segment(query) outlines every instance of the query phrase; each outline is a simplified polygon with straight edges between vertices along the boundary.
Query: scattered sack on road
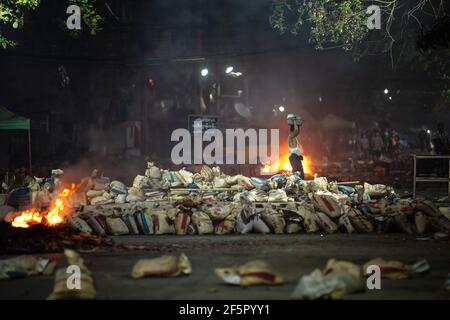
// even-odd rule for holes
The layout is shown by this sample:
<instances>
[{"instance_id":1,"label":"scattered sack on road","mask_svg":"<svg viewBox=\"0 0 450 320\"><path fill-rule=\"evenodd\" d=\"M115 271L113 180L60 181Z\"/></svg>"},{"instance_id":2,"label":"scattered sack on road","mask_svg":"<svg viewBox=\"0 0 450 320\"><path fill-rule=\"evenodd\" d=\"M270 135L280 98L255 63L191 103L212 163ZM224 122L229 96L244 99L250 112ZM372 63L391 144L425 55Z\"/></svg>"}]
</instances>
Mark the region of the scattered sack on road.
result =
<instances>
[{"instance_id":1,"label":"scattered sack on road","mask_svg":"<svg viewBox=\"0 0 450 320\"><path fill-rule=\"evenodd\" d=\"M181 275L189 275L192 271L192 267L190 262L187 256L183 253L178 257L171 255L165 255L157 258L151 259L142 259L137 262L133 267L131 274L132 278L155 277L175 277Z\"/></svg>"},{"instance_id":2,"label":"scattered sack on road","mask_svg":"<svg viewBox=\"0 0 450 320\"><path fill-rule=\"evenodd\" d=\"M68 266L57 270L55 276L54 286L53 291L47 299L50 300L88 300L96 298L96 292L93 277L89 269L85 265L83 260L79 254L73 250L65 249L64 254L66 258ZM67 272L69 267L73 267L74 266L78 267L80 272L80 288L73 287L69 287L68 284L76 285L75 281L71 280L74 273L72 272Z\"/></svg>"},{"instance_id":3,"label":"scattered sack on road","mask_svg":"<svg viewBox=\"0 0 450 320\"><path fill-rule=\"evenodd\" d=\"M273 271L271 267L264 261L259 260L255 260L244 264L240 266L231 268L216 268L215 271L216 275L220 278L226 283L232 285L248 286L257 285L277 285L283 283L283 277L277 273Z\"/></svg>"},{"instance_id":4,"label":"scattered sack on road","mask_svg":"<svg viewBox=\"0 0 450 320\"><path fill-rule=\"evenodd\" d=\"M380 267L381 277L389 279L405 279L411 277L420 275L425 273L430 270L430 266L426 260L421 260L416 263L412 265L407 265L399 261L387 261L381 258L375 258L364 264L363 269L366 273L370 265L375 265Z\"/></svg>"},{"instance_id":5,"label":"scattered sack on road","mask_svg":"<svg viewBox=\"0 0 450 320\"><path fill-rule=\"evenodd\" d=\"M345 261L339 261L334 259L330 259L327 264L324 270L315 269L311 274L302 276L291 297L295 299L306 299L310 300L317 299L341 299L348 293L364 290L361 266Z\"/></svg>"},{"instance_id":6,"label":"scattered sack on road","mask_svg":"<svg viewBox=\"0 0 450 320\"><path fill-rule=\"evenodd\" d=\"M49 275L53 273L55 268L55 262L51 260L46 258L36 257L28 255L18 256L8 259L0 260L0 279L13 279L22 278L30 276L41 275L39 274Z\"/></svg>"}]
</instances>

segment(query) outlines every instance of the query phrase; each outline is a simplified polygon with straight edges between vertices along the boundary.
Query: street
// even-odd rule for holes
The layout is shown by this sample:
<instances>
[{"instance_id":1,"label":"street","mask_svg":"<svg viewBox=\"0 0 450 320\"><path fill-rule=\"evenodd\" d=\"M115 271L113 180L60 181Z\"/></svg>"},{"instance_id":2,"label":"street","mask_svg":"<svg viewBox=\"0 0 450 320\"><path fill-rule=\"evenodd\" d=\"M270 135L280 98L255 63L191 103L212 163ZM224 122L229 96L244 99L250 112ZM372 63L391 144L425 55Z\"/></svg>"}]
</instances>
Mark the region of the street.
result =
<instances>
[{"instance_id":1,"label":"street","mask_svg":"<svg viewBox=\"0 0 450 320\"><path fill-rule=\"evenodd\" d=\"M450 291L445 291L443 287L445 279L450 271L450 241L423 240L429 236L419 235L391 234L334 234L330 235L310 234L282 235L265 235L249 234L247 235L209 236L129 236L115 237L116 243L140 246L145 246L145 250L131 251L112 249L82 254L89 266L95 278L98 299L288 299L301 276L309 273L316 268L323 268L329 258L348 260L361 265L375 257L400 261L411 264L421 259L427 259L431 267L431 271L421 278L398 280L381 279L381 290L367 290L362 293L349 294L344 299L450 299ZM279 286L259 286L246 288L234 287L225 284L214 274L214 268L231 266L255 259L263 259L270 263L274 269L283 275L285 283ZM177 278L155 278L133 279L130 275L132 267L139 258L151 258L166 254L176 254L185 252L191 261L193 270L191 275ZM53 276L40 276L23 279L1 280L0 299L45 299L51 293L53 286ZM59 253L51 257L62 257Z\"/></svg>"}]
</instances>

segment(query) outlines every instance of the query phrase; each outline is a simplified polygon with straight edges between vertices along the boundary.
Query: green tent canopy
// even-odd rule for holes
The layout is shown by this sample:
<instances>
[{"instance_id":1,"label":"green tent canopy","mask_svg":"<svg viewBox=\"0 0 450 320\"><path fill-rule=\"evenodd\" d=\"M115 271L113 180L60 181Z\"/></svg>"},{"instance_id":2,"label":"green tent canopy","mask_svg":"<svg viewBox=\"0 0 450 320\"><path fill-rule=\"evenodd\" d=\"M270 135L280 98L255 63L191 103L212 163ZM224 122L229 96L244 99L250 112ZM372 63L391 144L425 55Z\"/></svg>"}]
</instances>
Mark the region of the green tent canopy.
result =
<instances>
[{"instance_id":1,"label":"green tent canopy","mask_svg":"<svg viewBox=\"0 0 450 320\"><path fill-rule=\"evenodd\" d=\"M29 174L32 175L32 169L31 146L31 136L30 123L30 119L17 115L5 108L0 106L0 130L28 130L28 142L29 170Z\"/></svg>"},{"instance_id":2,"label":"green tent canopy","mask_svg":"<svg viewBox=\"0 0 450 320\"><path fill-rule=\"evenodd\" d=\"M30 128L30 119L17 115L7 109L3 107L0 107L0 130L12 130L16 129L25 130L29 130Z\"/></svg>"}]
</instances>

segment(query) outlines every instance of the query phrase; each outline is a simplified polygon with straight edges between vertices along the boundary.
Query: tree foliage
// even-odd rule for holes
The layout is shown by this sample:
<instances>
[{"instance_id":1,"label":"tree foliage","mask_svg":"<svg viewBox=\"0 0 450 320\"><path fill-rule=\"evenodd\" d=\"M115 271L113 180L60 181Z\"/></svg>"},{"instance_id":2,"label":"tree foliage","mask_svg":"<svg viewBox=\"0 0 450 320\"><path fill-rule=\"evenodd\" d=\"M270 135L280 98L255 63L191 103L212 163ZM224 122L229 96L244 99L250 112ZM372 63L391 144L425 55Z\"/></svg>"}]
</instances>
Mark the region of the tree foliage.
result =
<instances>
[{"instance_id":1,"label":"tree foliage","mask_svg":"<svg viewBox=\"0 0 450 320\"><path fill-rule=\"evenodd\" d=\"M12 31L23 28L25 24L25 17L28 12L37 10L41 4L41 0L3 0L0 3L0 46L4 49L17 45L17 42L6 36L2 30L8 30ZM74 4L80 6L83 21L88 27L90 31L90 34L94 35L101 30L101 26L104 21L103 17L98 13L97 6L98 5L96 0L66 0L68 5ZM61 12L61 21L65 21L66 17L65 12ZM76 31L71 34L75 35L81 31Z\"/></svg>"},{"instance_id":2,"label":"tree foliage","mask_svg":"<svg viewBox=\"0 0 450 320\"><path fill-rule=\"evenodd\" d=\"M356 60L365 55L385 55L394 69L400 65L417 66L444 80L450 80L450 24L448 20L450 1L446 0L334 0L272 0L272 8L269 22L273 28L282 34L289 32L294 35L306 37L311 45L320 50L339 47L352 53ZM370 5L377 5L381 11L381 30L370 30L367 26L367 19L369 15L365 12ZM450 86L443 89L450 98Z\"/></svg>"}]
</instances>

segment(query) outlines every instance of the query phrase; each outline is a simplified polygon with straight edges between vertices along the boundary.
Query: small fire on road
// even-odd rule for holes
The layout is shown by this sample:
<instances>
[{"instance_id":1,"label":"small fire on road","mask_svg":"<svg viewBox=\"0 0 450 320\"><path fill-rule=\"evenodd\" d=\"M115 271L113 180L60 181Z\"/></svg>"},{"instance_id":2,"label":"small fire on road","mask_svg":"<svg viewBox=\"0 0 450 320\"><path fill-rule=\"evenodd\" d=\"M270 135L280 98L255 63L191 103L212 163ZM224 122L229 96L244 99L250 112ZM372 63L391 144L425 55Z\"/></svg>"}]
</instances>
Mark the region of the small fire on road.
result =
<instances>
[{"instance_id":1,"label":"small fire on road","mask_svg":"<svg viewBox=\"0 0 450 320\"><path fill-rule=\"evenodd\" d=\"M45 211L40 211L35 209L31 209L24 211L11 222L12 226L19 228L27 228L35 224L40 224L42 223L48 226L54 226L58 225L63 222L64 217L68 214L70 210L70 206L68 205L69 197L75 190L75 186L76 185L72 184L71 188L66 188L61 191L58 195L51 203L49 209Z\"/></svg>"}]
</instances>

